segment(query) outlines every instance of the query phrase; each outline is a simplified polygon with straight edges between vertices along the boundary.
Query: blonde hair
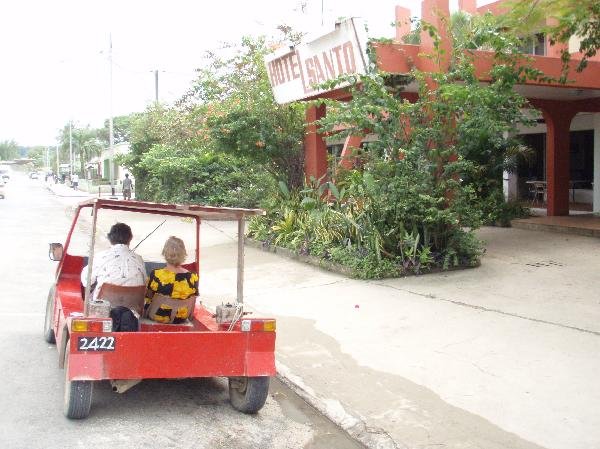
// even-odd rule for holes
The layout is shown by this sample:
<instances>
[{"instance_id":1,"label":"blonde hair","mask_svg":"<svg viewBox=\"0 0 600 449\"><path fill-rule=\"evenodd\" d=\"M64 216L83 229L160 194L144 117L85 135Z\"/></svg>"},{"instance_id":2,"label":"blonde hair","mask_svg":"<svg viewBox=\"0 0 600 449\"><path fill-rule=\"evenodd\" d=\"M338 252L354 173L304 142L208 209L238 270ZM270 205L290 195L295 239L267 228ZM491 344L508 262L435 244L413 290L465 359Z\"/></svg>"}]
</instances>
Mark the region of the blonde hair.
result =
<instances>
[{"instance_id":1,"label":"blonde hair","mask_svg":"<svg viewBox=\"0 0 600 449\"><path fill-rule=\"evenodd\" d=\"M181 239L173 236L171 236L166 241L162 251L162 254L167 262L168 263L177 266L181 265L184 261L187 255L184 243Z\"/></svg>"}]
</instances>

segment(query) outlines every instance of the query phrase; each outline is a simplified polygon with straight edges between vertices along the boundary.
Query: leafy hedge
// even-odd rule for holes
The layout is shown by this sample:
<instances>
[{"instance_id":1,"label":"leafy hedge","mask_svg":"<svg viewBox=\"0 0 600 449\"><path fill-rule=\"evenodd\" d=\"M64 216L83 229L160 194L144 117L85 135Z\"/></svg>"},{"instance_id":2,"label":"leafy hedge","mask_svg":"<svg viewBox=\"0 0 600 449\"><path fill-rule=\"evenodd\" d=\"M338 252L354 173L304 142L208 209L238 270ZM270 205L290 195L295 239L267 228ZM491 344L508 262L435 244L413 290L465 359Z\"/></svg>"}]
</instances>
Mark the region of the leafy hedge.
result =
<instances>
[{"instance_id":1,"label":"leafy hedge","mask_svg":"<svg viewBox=\"0 0 600 449\"><path fill-rule=\"evenodd\" d=\"M220 153L203 150L193 150L184 153L164 145L155 145L142 155L138 168L146 172L144 199L155 201L208 204L221 206L256 207L261 203L261 199L276 189L276 184L271 175L255 165L243 159Z\"/></svg>"},{"instance_id":2,"label":"leafy hedge","mask_svg":"<svg viewBox=\"0 0 600 449\"><path fill-rule=\"evenodd\" d=\"M316 182L300 190L289 192L284 184L280 184L280 192L267 206L268 216L253 218L249 226L249 236L268 244L285 247L306 255L313 255L351 268L355 276L361 278L376 278L398 276L410 273L422 273L436 268L443 269L459 266L476 266L483 251L481 243L472 232L456 226L458 210L440 209L434 206L436 200L424 193L418 184L407 182L398 177L381 176L385 171L374 176L371 172L351 171L341 191L334 183L325 183L318 187ZM390 200L389 194L395 190L394 195L400 193L407 201L398 202Z\"/></svg>"}]
</instances>

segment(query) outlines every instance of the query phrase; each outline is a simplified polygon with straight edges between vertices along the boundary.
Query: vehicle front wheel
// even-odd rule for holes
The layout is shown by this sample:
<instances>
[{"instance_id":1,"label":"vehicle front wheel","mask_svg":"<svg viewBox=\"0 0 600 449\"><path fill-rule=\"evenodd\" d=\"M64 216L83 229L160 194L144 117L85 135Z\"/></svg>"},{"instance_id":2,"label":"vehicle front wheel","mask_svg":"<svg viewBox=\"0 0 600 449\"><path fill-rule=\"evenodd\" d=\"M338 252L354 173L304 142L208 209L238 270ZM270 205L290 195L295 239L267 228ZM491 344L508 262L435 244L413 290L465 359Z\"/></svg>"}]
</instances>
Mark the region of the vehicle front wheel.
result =
<instances>
[{"instance_id":1,"label":"vehicle front wheel","mask_svg":"<svg viewBox=\"0 0 600 449\"><path fill-rule=\"evenodd\" d=\"M52 344L56 343L54 330L53 329L55 289L56 288L52 287L49 292L46 305L45 317L44 326L44 340L48 343Z\"/></svg>"},{"instance_id":2,"label":"vehicle front wheel","mask_svg":"<svg viewBox=\"0 0 600 449\"><path fill-rule=\"evenodd\" d=\"M86 418L89 414L91 406L93 385L92 381L69 381L68 375L69 367L69 341L67 341L67 350L65 354L65 362L64 367L65 373L64 398L63 411L66 417L73 419L81 419Z\"/></svg>"},{"instance_id":3,"label":"vehicle front wheel","mask_svg":"<svg viewBox=\"0 0 600 449\"><path fill-rule=\"evenodd\" d=\"M264 405L267 399L270 379L268 376L262 376L260 377L235 377L229 378L229 388L230 402L235 409L246 414L253 414L258 412Z\"/></svg>"}]
</instances>

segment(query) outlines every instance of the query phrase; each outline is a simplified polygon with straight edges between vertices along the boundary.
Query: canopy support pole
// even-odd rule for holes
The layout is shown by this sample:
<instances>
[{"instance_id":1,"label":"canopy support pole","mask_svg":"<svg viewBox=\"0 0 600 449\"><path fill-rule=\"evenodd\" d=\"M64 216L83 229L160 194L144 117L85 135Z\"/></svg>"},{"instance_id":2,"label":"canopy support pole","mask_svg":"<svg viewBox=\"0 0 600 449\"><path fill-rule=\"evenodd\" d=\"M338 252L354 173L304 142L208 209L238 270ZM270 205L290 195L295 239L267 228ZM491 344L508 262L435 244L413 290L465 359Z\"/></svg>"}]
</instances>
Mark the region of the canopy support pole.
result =
<instances>
[{"instance_id":1,"label":"canopy support pole","mask_svg":"<svg viewBox=\"0 0 600 449\"><path fill-rule=\"evenodd\" d=\"M242 215L238 220L238 243L237 266L237 303L243 303L243 288L244 266L244 245L245 223L244 218Z\"/></svg>"},{"instance_id":2,"label":"canopy support pole","mask_svg":"<svg viewBox=\"0 0 600 449\"><path fill-rule=\"evenodd\" d=\"M92 225L92 229L90 243L90 249L88 262L87 269L87 273L85 290L84 307L84 316L87 317L89 310L91 282L94 254L95 243L95 239L97 223L97 218L98 210L97 203L94 203L92 212L93 216Z\"/></svg>"}]
</instances>

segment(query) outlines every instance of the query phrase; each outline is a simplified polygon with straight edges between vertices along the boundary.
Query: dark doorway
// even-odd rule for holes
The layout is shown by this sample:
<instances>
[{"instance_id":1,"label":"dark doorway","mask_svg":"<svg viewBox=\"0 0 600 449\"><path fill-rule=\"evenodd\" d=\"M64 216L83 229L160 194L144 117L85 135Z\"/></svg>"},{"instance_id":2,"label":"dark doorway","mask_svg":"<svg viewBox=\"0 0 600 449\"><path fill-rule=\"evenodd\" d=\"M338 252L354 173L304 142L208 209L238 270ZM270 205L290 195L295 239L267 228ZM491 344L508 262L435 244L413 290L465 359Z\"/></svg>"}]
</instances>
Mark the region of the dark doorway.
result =
<instances>
[{"instance_id":1,"label":"dark doorway","mask_svg":"<svg viewBox=\"0 0 600 449\"><path fill-rule=\"evenodd\" d=\"M584 131L570 131L570 177L571 185L576 189L591 189L593 180L594 154L594 130L586 130ZM528 199L530 195L529 186L525 181L540 180L546 180L546 133L537 133L535 134L527 134L521 135L522 142L531 149L532 153L530 157L519 161L517 170L518 178L518 197L522 199Z\"/></svg>"},{"instance_id":2,"label":"dark doorway","mask_svg":"<svg viewBox=\"0 0 600 449\"><path fill-rule=\"evenodd\" d=\"M530 186L525 182L534 180L541 181L546 179L546 172L545 168L546 164L546 133L538 133L534 134L529 134L521 135L522 142L533 151L526 159L520 159L518 165L517 171L518 177L518 197L522 199L530 199Z\"/></svg>"},{"instance_id":3,"label":"dark doorway","mask_svg":"<svg viewBox=\"0 0 600 449\"><path fill-rule=\"evenodd\" d=\"M584 131L572 131L570 134L570 179L576 189L591 189L593 180L594 152L594 133L591 129Z\"/></svg>"}]
</instances>

